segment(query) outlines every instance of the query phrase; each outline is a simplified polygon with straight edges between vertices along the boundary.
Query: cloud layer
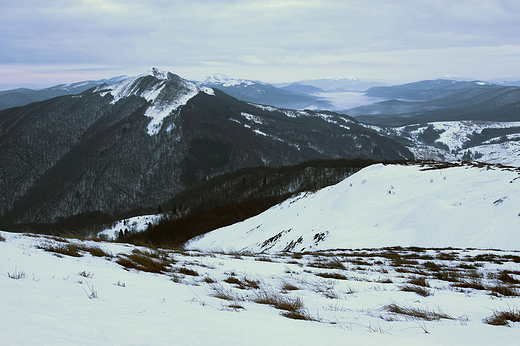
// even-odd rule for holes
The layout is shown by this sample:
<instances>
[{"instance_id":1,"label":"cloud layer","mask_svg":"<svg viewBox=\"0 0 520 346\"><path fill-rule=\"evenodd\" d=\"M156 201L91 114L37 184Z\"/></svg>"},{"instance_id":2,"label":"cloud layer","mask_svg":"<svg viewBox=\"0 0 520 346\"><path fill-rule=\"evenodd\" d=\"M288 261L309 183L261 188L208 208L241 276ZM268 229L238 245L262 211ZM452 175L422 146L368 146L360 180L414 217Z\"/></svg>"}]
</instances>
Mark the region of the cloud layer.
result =
<instances>
[{"instance_id":1,"label":"cloud layer","mask_svg":"<svg viewBox=\"0 0 520 346\"><path fill-rule=\"evenodd\" d=\"M19 0L0 2L0 83L12 82L25 75L45 79L48 75L69 76L91 75L96 79L123 73L139 73L154 65L190 78L201 78L207 74L222 72L238 77L277 81L288 81L306 78L347 77L394 79L420 79L454 75L486 79L520 75L520 3L515 0L489 1L423 0L365 1L337 0L218 0L148 0Z\"/></svg>"}]
</instances>

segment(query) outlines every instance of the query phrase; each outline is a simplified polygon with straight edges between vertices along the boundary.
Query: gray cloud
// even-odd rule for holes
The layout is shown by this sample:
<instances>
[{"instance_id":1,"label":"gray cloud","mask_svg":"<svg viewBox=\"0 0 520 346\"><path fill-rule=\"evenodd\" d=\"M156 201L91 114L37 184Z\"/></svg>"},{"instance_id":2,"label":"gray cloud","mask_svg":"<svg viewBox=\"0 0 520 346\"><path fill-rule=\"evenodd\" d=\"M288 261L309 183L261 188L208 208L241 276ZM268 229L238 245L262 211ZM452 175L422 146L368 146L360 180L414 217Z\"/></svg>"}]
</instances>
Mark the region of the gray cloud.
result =
<instances>
[{"instance_id":1,"label":"gray cloud","mask_svg":"<svg viewBox=\"0 0 520 346\"><path fill-rule=\"evenodd\" d=\"M7 78L7 69L26 64L36 71L39 65L51 74L52 68L74 70L86 68L131 73L156 66L197 78L209 73L222 72L241 77L277 81L336 76L403 78L434 78L433 73L468 75L478 78L502 77L506 75L520 75L518 52L520 45L520 2L514 1L440 0L436 1L404 0L385 1L369 0L361 1L327 0L206 1L68 0L19 0L0 2L0 78Z\"/></svg>"}]
</instances>

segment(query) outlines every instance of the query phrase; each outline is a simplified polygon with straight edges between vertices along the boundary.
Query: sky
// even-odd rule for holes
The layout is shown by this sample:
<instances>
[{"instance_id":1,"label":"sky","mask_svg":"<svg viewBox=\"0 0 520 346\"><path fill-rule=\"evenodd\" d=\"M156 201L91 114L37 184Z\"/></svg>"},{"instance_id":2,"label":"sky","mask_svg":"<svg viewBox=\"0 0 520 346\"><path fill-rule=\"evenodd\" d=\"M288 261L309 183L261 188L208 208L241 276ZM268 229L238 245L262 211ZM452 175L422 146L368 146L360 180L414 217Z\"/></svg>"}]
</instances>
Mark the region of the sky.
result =
<instances>
[{"instance_id":1,"label":"sky","mask_svg":"<svg viewBox=\"0 0 520 346\"><path fill-rule=\"evenodd\" d=\"M520 0L434 0L307 0L93 0L0 0L0 88L19 86L44 86L125 75L137 75L153 67L170 71L188 79L201 80L214 73L223 73L233 78L251 79L274 83L323 78L344 78L375 79L393 83L445 77L460 77L485 80L520 78Z\"/></svg>"}]
</instances>

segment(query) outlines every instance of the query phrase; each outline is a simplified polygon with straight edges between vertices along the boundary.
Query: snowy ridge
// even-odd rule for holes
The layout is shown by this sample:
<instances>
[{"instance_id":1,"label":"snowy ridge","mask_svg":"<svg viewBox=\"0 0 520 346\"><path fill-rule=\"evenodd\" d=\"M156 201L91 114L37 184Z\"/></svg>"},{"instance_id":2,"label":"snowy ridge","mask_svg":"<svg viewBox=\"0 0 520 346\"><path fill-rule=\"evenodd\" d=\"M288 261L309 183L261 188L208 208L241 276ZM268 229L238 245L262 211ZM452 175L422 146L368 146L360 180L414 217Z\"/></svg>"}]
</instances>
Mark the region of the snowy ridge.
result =
<instances>
[{"instance_id":1,"label":"snowy ridge","mask_svg":"<svg viewBox=\"0 0 520 346\"><path fill-rule=\"evenodd\" d=\"M459 165L442 169L427 169L418 165L387 165L377 164L364 169L336 185L313 193L303 194L288 200L257 216L240 223L216 230L191 241L186 246L191 249L246 249L254 252L271 251L300 251L342 248L366 248L400 246L520 249L520 175L518 169L504 169L493 166Z\"/></svg>"},{"instance_id":2,"label":"snowy ridge","mask_svg":"<svg viewBox=\"0 0 520 346\"><path fill-rule=\"evenodd\" d=\"M488 163L509 165L520 167L520 122L500 122L467 120L462 121L433 122L422 125L410 125L393 128L362 124L361 125L374 130L386 136L397 138L399 137L409 139L413 145L407 145L408 149L413 152L417 159L431 159L441 161L459 161L468 150L474 153L478 153L478 157L471 158ZM517 133L505 134L479 142L471 142L474 138L482 135L483 131L500 129L507 130ZM422 142L420 138L427 129L434 131L439 135L435 142L436 148L432 143L426 144Z\"/></svg>"},{"instance_id":3,"label":"snowy ridge","mask_svg":"<svg viewBox=\"0 0 520 346\"><path fill-rule=\"evenodd\" d=\"M97 88L96 91L101 91L102 97L110 93L114 98L111 103L113 104L122 99L133 95L145 98L150 104L144 115L151 118L147 128L147 133L152 136L159 132L165 118L185 104L192 98L202 91L210 95L214 95L213 90L181 78L169 72L153 68L148 71L136 77L126 79L118 83L108 86L104 85ZM144 84L143 80L150 75L155 78L155 82ZM173 128L169 127L170 131Z\"/></svg>"},{"instance_id":4,"label":"snowy ridge","mask_svg":"<svg viewBox=\"0 0 520 346\"><path fill-rule=\"evenodd\" d=\"M227 76L223 74L218 73L210 76L207 76L203 83L202 84L216 85L220 85L224 87L226 87L237 86L243 84L247 85L251 85L255 84L255 82L250 80L240 79L234 79Z\"/></svg>"}]
</instances>

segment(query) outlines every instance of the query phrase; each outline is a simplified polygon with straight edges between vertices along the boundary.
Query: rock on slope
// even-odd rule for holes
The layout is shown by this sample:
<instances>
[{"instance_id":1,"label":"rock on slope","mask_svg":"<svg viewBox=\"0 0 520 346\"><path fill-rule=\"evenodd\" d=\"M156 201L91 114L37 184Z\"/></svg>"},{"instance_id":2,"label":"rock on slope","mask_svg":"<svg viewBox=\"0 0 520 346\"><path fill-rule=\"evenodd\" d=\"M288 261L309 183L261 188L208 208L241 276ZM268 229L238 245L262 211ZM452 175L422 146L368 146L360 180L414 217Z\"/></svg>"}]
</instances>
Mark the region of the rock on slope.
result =
<instances>
[{"instance_id":1,"label":"rock on slope","mask_svg":"<svg viewBox=\"0 0 520 346\"><path fill-rule=\"evenodd\" d=\"M466 164L453 164L440 167L415 165L389 165L377 164L364 169L338 184L313 193L302 194L286 201L257 216L240 223L214 231L188 242L187 248L262 251L298 251L343 248L363 248L400 246L520 249L520 170L501 166Z\"/></svg>"}]
</instances>

